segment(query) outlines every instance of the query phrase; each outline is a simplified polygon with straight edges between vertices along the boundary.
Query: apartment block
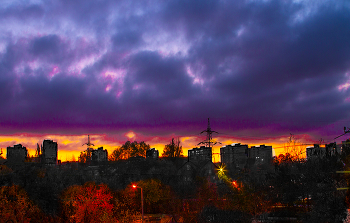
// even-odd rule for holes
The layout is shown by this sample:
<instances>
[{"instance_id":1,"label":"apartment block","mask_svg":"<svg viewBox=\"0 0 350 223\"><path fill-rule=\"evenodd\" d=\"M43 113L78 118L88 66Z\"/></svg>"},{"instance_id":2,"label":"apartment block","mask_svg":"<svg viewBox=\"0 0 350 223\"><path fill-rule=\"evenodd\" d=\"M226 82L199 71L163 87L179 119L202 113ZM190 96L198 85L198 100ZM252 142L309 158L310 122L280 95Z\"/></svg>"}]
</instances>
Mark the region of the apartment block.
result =
<instances>
[{"instance_id":1,"label":"apartment block","mask_svg":"<svg viewBox=\"0 0 350 223\"><path fill-rule=\"evenodd\" d=\"M213 148L209 147L202 146L198 148L197 147L190 150L188 150L188 161L196 162L207 161L207 160L212 161L212 149Z\"/></svg>"}]
</instances>

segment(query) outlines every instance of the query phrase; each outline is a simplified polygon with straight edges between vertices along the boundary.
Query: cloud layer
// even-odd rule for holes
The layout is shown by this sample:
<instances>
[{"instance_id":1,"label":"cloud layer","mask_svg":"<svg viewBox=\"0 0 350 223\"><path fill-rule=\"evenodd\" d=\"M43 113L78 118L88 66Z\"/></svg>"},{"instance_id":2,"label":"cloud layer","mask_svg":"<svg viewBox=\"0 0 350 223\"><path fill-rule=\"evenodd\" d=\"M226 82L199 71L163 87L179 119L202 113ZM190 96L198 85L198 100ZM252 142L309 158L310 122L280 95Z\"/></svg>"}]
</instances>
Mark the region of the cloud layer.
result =
<instances>
[{"instance_id":1,"label":"cloud layer","mask_svg":"<svg viewBox=\"0 0 350 223\"><path fill-rule=\"evenodd\" d=\"M291 132L295 134L310 134L316 139L322 137L331 139L340 134L344 125L348 125L350 104L350 4L327 1L219 1L214 0L166 1L60 1L9 1L0 7L0 129L1 133L30 132L63 134L100 133L117 133L132 130L141 132L145 135L192 135L204 130L209 116L215 129L231 135L240 134L251 137L287 135Z\"/></svg>"}]
</instances>

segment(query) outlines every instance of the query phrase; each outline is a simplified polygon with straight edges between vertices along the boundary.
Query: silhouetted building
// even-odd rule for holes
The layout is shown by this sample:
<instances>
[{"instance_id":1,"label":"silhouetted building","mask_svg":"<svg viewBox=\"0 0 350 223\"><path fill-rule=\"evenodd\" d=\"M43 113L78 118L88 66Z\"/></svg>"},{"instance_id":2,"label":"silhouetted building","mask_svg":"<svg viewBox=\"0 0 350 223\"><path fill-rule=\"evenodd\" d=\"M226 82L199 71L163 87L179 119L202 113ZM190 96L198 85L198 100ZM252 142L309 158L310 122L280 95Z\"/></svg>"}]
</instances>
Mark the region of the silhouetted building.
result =
<instances>
[{"instance_id":1,"label":"silhouetted building","mask_svg":"<svg viewBox=\"0 0 350 223\"><path fill-rule=\"evenodd\" d=\"M341 153L345 155L346 156L350 154L350 139L345 140L347 141L342 141L341 148Z\"/></svg>"},{"instance_id":2,"label":"silhouetted building","mask_svg":"<svg viewBox=\"0 0 350 223\"><path fill-rule=\"evenodd\" d=\"M188 161L196 162L207 161L205 160L212 161L212 148L210 147L201 146L200 148L193 148L192 150L188 150Z\"/></svg>"},{"instance_id":3,"label":"silhouetted building","mask_svg":"<svg viewBox=\"0 0 350 223\"><path fill-rule=\"evenodd\" d=\"M307 159L318 158L322 158L326 156L331 156L340 155L342 151L342 146L335 143L329 143L331 144L326 144L325 147L320 147L320 145L315 143L313 147L310 146L306 148L306 153Z\"/></svg>"},{"instance_id":4,"label":"silhouetted building","mask_svg":"<svg viewBox=\"0 0 350 223\"><path fill-rule=\"evenodd\" d=\"M55 142L51 140L45 140L43 141L42 154L42 161L44 164L51 165L55 165L57 164L58 146L57 142Z\"/></svg>"},{"instance_id":5,"label":"silhouetted building","mask_svg":"<svg viewBox=\"0 0 350 223\"><path fill-rule=\"evenodd\" d=\"M11 162L24 162L26 160L28 152L26 148L27 147L22 146L21 144L17 144L12 147L7 147L7 152L6 156L8 161Z\"/></svg>"},{"instance_id":6,"label":"silhouetted building","mask_svg":"<svg viewBox=\"0 0 350 223\"><path fill-rule=\"evenodd\" d=\"M233 144L224 146L220 148L220 152L221 162L225 164L226 165L233 165L240 168L244 168L245 165L248 157L248 145L242 145L239 143L235 143Z\"/></svg>"},{"instance_id":7,"label":"silhouetted building","mask_svg":"<svg viewBox=\"0 0 350 223\"><path fill-rule=\"evenodd\" d=\"M252 146L248 151L248 157L251 158L255 159L255 164L267 164L271 162L272 156L272 146L269 146L262 145L258 146Z\"/></svg>"},{"instance_id":8,"label":"silhouetted building","mask_svg":"<svg viewBox=\"0 0 350 223\"><path fill-rule=\"evenodd\" d=\"M108 151L103 149L103 147L100 147L96 150L92 150L91 156L91 160L94 162L107 162L108 160Z\"/></svg>"},{"instance_id":9,"label":"silhouetted building","mask_svg":"<svg viewBox=\"0 0 350 223\"><path fill-rule=\"evenodd\" d=\"M326 153L325 152L325 148L320 147L320 145L318 144L314 144L314 147L310 146L306 148L306 153L307 159L316 158L316 157L320 158L324 157Z\"/></svg>"},{"instance_id":10,"label":"silhouetted building","mask_svg":"<svg viewBox=\"0 0 350 223\"><path fill-rule=\"evenodd\" d=\"M326 155L330 156L334 156L342 154L341 153L342 147L341 145L337 145L334 141L334 143L326 144L325 147L326 151Z\"/></svg>"},{"instance_id":11,"label":"silhouetted building","mask_svg":"<svg viewBox=\"0 0 350 223\"><path fill-rule=\"evenodd\" d=\"M146 157L147 159L151 158L154 159L158 159L159 157L159 151L154 148L150 148L152 149L148 149L146 152Z\"/></svg>"},{"instance_id":12,"label":"silhouetted building","mask_svg":"<svg viewBox=\"0 0 350 223\"><path fill-rule=\"evenodd\" d=\"M189 185L195 183L196 179L197 176L206 178L209 182L217 184L219 183L218 173L219 169L220 168L211 161L207 160L208 161L200 162L202 163L188 161L181 166L177 171L178 179L180 182L178 183L185 185Z\"/></svg>"}]
</instances>

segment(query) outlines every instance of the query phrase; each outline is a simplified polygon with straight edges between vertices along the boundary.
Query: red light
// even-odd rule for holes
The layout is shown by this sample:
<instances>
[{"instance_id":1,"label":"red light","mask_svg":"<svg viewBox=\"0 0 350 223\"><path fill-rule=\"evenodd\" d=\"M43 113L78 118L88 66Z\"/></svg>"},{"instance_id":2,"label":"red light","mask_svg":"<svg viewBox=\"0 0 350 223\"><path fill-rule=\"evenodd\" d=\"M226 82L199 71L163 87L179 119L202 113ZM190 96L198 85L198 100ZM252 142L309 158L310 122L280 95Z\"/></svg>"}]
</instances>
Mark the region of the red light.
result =
<instances>
[{"instance_id":1,"label":"red light","mask_svg":"<svg viewBox=\"0 0 350 223\"><path fill-rule=\"evenodd\" d=\"M237 185L235 181L231 182L234 183L232 184L236 186Z\"/></svg>"},{"instance_id":2,"label":"red light","mask_svg":"<svg viewBox=\"0 0 350 223\"><path fill-rule=\"evenodd\" d=\"M132 185L133 189L134 188L138 187L136 185Z\"/></svg>"}]
</instances>

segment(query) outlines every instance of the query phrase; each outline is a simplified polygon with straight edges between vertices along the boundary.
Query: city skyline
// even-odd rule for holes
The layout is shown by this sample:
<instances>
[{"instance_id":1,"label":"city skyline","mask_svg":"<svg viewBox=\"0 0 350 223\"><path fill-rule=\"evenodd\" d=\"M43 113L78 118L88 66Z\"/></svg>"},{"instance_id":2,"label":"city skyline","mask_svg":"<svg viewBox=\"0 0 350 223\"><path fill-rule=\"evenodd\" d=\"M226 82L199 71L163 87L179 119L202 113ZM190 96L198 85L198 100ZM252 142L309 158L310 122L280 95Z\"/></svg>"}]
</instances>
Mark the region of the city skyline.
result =
<instances>
[{"instance_id":1,"label":"city skyline","mask_svg":"<svg viewBox=\"0 0 350 223\"><path fill-rule=\"evenodd\" d=\"M5 1L0 7L0 149L20 143L28 148L32 156L37 144L48 138L58 142L62 160L69 159L73 153L76 158L83 149L81 145L87 141L87 135L91 135L96 145L102 146L110 152L128 140L144 141L161 152L164 145L170 143L172 138L180 138L185 153L206 138L199 134L207 126L207 118L210 118L212 129L220 133L212 136L224 145L234 143L253 145L265 144L277 149L275 155L283 152L283 147L291 133L304 144L318 143L321 138L327 143L334 142L334 138L342 134L344 126L349 127L350 93L350 31L350 2L296 0L282 1L216 1L212 0L164 1L59 1L43 2L39 0L25 1ZM345 135L336 140L338 144L350 137ZM213 151L218 152L221 145L215 145Z\"/></svg>"}]
</instances>

